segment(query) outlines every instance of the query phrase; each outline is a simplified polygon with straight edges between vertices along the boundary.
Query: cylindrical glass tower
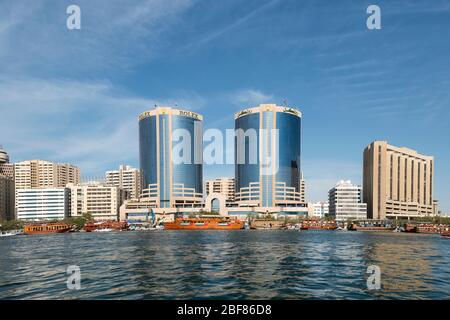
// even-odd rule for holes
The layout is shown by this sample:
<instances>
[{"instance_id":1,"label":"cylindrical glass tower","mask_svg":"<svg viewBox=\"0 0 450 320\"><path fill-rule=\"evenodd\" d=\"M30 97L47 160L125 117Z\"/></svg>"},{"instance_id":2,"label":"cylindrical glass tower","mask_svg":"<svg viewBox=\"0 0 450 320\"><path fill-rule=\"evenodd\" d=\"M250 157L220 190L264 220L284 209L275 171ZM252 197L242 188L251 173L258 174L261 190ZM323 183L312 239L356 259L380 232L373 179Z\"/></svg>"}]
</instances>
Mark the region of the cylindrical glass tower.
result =
<instances>
[{"instance_id":1,"label":"cylindrical glass tower","mask_svg":"<svg viewBox=\"0 0 450 320\"><path fill-rule=\"evenodd\" d=\"M165 107L158 107L153 110L142 113L139 118L140 164L143 192L142 196L154 202L156 207L164 208L187 207L196 207L201 205L203 191L202 186L202 116L193 112Z\"/></svg>"},{"instance_id":2,"label":"cylindrical glass tower","mask_svg":"<svg viewBox=\"0 0 450 320\"><path fill-rule=\"evenodd\" d=\"M297 206L301 205L300 188L301 124L301 112L291 107L284 107L273 104L263 104L256 107L243 110L235 115L235 127L236 131L235 154L236 200L240 206L272 207L279 206Z\"/></svg>"},{"instance_id":3,"label":"cylindrical glass tower","mask_svg":"<svg viewBox=\"0 0 450 320\"><path fill-rule=\"evenodd\" d=\"M3 149L1 145L0 146L0 164L5 163L9 163L9 157L6 151L4 150Z\"/></svg>"}]
</instances>

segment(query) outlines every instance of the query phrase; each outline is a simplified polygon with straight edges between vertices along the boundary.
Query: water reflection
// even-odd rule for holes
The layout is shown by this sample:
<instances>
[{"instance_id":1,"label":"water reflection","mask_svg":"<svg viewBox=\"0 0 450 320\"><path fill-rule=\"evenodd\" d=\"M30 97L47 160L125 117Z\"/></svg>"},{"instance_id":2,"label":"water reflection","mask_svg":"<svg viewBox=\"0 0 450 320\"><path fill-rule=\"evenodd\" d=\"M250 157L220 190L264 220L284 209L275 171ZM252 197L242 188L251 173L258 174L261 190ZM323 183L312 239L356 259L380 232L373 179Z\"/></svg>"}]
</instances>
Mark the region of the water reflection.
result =
<instances>
[{"instance_id":1,"label":"water reflection","mask_svg":"<svg viewBox=\"0 0 450 320\"><path fill-rule=\"evenodd\" d=\"M408 234L325 231L204 231L200 232L180 231L155 231L142 233L70 234L15 237L0 239L0 299L343 299L412 299L449 298L450 286L450 277L448 272L450 241L437 236L425 236ZM69 291L66 286L66 268L70 265L78 265L81 269L82 279L80 291ZM379 265L382 273L382 288L378 291L368 291L366 285L368 265Z\"/></svg>"}]
</instances>

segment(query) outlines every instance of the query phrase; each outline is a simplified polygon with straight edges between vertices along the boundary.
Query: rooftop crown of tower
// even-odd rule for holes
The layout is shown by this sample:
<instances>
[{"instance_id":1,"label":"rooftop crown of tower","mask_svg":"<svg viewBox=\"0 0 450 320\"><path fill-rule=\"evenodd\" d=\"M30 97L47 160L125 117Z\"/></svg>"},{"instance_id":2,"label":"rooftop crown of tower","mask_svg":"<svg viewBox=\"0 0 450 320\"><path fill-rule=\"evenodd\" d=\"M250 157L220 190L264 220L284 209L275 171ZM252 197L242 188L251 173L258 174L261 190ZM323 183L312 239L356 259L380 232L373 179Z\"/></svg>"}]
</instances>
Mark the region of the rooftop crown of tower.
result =
<instances>
[{"instance_id":1,"label":"rooftop crown of tower","mask_svg":"<svg viewBox=\"0 0 450 320\"><path fill-rule=\"evenodd\" d=\"M9 157L7 153L3 148L1 144L0 147L0 163L9 163Z\"/></svg>"}]
</instances>

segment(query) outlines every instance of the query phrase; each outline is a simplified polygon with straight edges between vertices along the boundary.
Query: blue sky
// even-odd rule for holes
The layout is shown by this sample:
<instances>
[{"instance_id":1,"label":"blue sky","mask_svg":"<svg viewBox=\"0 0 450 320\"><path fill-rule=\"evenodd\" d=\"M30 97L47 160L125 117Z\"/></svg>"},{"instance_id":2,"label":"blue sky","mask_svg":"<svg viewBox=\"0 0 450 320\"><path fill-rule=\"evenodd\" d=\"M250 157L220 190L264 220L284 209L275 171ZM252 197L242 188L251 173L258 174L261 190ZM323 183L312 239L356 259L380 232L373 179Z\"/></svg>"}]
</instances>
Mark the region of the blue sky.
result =
<instances>
[{"instance_id":1,"label":"blue sky","mask_svg":"<svg viewBox=\"0 0 450 320\"><path fill-rule=\"evenodd\" d=\"M138 166L137 115L157 104L179 105L204 115L206 128L233 128L233 113L245 107L265 102L282 104L284 99L303 112L303 167L310 201L326 199L328 191L340 178L362 183L362 151L374 139L388 140L391 144L409 147L436 157L436 196L443 211L450 212L450 152L448 148L450 112L450 1L324 1L276 0L216 1L170 0L48 1L0 0L0 140L14 161L36 158L73 163L81 167L84 176L98 176L122 163ZM81 30L69 31L66 27L66 7L71 4L80 5L82 14ZM370 3L380 5L382 15L382 30L366 29L366 9ZM233 175L233 166L204 166L205 178Z\"/></svg>"}]
</instances>

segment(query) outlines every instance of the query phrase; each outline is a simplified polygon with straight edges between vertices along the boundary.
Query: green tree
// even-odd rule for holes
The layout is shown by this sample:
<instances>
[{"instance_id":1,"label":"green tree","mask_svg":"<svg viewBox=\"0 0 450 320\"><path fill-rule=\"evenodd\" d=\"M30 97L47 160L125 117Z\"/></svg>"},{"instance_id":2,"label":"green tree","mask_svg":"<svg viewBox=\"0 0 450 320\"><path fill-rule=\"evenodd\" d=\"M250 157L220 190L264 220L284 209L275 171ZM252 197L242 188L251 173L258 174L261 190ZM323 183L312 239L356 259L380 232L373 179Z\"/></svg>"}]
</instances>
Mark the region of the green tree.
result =
<instances>
[{"instance_id":1,"label":"green tree","mask_svg":"<svg viewBox=\"0 0 450 320\"><path fill-rule=\"evenodd\" d=\"M0 230L2 231L6 231L23 229L24 225L24 222L19 220L12 220L8 221L5 221L0 223Z\"/></svg>"}]
</instances>

